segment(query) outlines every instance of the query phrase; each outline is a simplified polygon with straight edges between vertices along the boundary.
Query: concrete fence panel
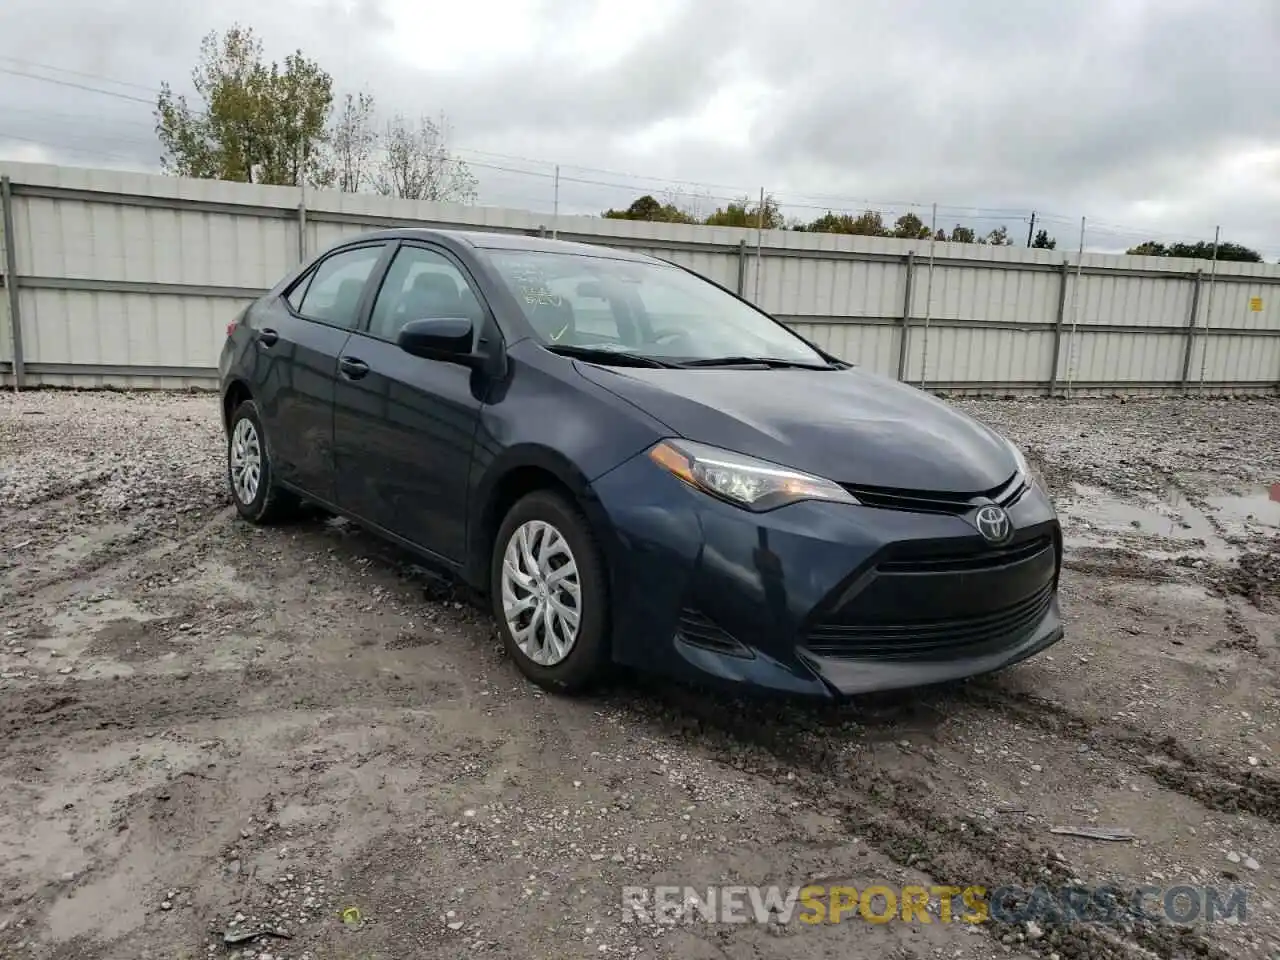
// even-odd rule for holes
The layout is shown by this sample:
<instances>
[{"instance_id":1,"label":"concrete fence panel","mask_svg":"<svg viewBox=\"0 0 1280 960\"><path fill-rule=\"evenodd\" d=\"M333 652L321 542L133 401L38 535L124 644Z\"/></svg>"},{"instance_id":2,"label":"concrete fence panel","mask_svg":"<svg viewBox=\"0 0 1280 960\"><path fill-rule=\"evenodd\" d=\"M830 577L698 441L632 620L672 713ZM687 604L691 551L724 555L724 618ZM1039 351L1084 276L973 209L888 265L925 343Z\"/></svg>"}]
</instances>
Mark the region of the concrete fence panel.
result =
<instances>
[{"instance_id":1,"label":"concrete fence panel","mask_svg":"<svg viewBox=\"0 0 1280 960\"><path fill-rule=\"evenodd\" d=\"M401 225L514 232L608 245L643 252L686 266L755 302L826 350L880 373L939 390L971 392L1275 392L1280 384L1280 266L1086 254L1020 248L610 220L296 189L6 162L0 164L1 227L0 382L25 385L212 386L225 326L238 310L304 259L362 232Z\"/></svg>"}]
</instances>

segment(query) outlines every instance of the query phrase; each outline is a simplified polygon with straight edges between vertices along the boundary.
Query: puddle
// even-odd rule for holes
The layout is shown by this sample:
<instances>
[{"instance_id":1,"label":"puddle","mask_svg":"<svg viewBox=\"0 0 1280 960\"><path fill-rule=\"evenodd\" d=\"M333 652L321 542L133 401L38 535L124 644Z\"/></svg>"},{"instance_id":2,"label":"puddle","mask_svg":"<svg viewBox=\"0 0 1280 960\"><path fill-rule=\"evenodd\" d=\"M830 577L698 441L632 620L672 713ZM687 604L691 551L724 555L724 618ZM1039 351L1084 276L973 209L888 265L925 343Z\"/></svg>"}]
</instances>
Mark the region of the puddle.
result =
<instances>
[{"instance_id":1,"label":"puddle","mask_svg":"<svg viewBox=\"0 0 1280 960\"><path fill-rule=\"evenodd\" d=\"M1212 511L1218 515L1220 523L1228 526L1237 525L1246 528L1254 528L1262 532L1270 531L1280 533L1280 483L1268 489L1260 488L1247 494L1223 496L1212 496L1205 498Z\"/></svg>"},{"instance_id":2,"label":"puddle","mask_svg":"<svg viewBox=\"0 0 1280 960\"><path fill-rule=\"evenodd\" d=\"M1280 485L1206 496L1204 509L1189 502L1181 491L1173 487L1163 496L1123 497L1103 488L1073 483L1072 492L1060 498L1057 505L1067 547L1109 547L1132 546L1135 539L1153 538L1172 542L1166 545L1146 545L1140 552L1153 556L1189 553L1220 560L1231 560L1241 552L1231 541L1280 534Z\"/></svg>"}]
</instances>

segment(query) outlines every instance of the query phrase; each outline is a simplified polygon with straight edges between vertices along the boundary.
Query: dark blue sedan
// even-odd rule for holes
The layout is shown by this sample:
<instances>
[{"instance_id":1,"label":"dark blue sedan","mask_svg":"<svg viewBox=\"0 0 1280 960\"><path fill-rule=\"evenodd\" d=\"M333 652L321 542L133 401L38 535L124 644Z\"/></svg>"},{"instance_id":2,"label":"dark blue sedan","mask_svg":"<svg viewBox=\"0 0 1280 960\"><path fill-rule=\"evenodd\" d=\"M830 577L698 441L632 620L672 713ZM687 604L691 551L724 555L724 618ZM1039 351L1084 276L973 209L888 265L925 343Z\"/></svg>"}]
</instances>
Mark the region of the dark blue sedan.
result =
<instances>
[{"instance_id":1,"label":"dark blue sedan","mask_svg":"<svg viewBox=\"0 0 1280 960\"><path fill-rule=\"evenodd\" d=\"M615 663L738 688L827 697L924 684L992 671L1035 654L1062 638L1057 591L1062 552L1059 524L1044 488L1013 444L936 397L833 358L733 293L677 265L615 249L514 235L405 229L364 235L323 252L248 307L230 328L220 361L229 484L241 516L258 524L285 518L304 500L319 504L432 561L488 595L510 657L533 682L562 691L580 690Z\"/></svg>"}]
</instances>

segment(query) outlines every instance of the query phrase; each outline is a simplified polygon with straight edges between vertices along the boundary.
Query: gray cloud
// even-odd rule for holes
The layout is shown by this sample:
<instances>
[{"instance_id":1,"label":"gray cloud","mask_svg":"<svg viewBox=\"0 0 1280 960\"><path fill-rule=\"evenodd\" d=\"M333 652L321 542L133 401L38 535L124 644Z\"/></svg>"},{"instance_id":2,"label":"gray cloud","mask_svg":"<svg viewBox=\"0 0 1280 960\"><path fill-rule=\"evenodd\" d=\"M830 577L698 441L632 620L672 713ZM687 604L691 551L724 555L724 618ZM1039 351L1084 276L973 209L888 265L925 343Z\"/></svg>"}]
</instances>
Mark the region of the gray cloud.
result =
<instances>
[{"instance_id":1,"label":"gray cloud","mask_svg":"<svg viewBox=\"0 0 1280 960\"><path fill-rule=\"evenodd\" d=\"M1073 217L1091 217L1091 247L1121 248L1149 235L1204 237L1220 222L1227 236L1280 256L1280 114L1272 103L1280 68L1272 52L1280 38L1280 7L1270 0L1101 1L1086 5L977 0L961 5L915 0L867 0L854 8L828 0L694 0L640 8L603 1L604 15L615 21L599 49L583 47L576 32L603 8L591 0L536 0L534 36L499 60L442 67L440 55L458 40L421 13L410 26L390 0L280 0L270 3L229 0L214 7L161 0L9 0L0 13L0 56L36 60L138 86L57 75L148 100L162 80L184 85L203 33L237 21L253 25L274 58L300 47L331 71L340 90L372 89L385 113L445 113L480 177L483 201L550 209L550 167L509 158L538 158L562 163L561 210L592 211L666 188L711 194L702 207L764 184L799 216L857 206L856 200L939 202L945 224L968 218L962 208L980 208L1018 232L1018 211L1038 210L1064 247L1074 243ZM28 156L40 140L58 161L83 165L156 163L148 105L0 73L0 156ZM694 122L722 92L746 82L764 98L737 138L727 138Z\"/></svg>"}]
</instances>

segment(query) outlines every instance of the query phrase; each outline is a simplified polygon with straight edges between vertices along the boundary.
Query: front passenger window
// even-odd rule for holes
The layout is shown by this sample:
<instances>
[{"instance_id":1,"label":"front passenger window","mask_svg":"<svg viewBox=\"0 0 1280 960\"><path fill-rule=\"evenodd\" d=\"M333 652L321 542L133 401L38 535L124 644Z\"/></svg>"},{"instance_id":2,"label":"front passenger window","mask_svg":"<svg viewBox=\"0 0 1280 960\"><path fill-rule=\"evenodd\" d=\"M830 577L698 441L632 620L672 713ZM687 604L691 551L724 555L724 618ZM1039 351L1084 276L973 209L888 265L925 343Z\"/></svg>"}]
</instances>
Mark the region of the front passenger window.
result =
<instances>
[{"instance_id":1,"label":"front passenger window","mask_svg":"<svg viewBox=\"0 0 1280 960\"><path fill-rule=\"evenodd\" d=\"M384 250L383 244L339 252L323 261L314 272L297 310L305 317L351 330L357 325L360 299L366 283Z\"/></svg>"},{"instance_id":2,"label":"front passenger window","mask_svg":"<svg viewBox=\"0 0 1280 960\"><path fill-rule=\"evenodd\" d=\"M393 342L404 324L413 320L435 318L469 318L478 331L485 315L478 298L460 269L440 253L420 247L404 246L397 253L388 271L372 311L369 334Z\"/></svg>"}]
</instances>

